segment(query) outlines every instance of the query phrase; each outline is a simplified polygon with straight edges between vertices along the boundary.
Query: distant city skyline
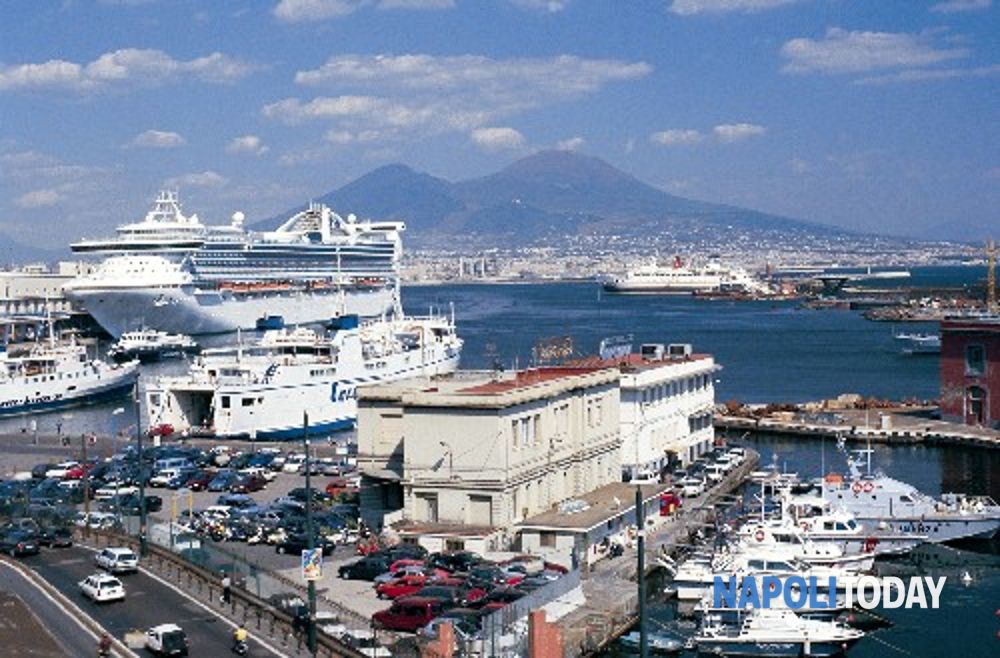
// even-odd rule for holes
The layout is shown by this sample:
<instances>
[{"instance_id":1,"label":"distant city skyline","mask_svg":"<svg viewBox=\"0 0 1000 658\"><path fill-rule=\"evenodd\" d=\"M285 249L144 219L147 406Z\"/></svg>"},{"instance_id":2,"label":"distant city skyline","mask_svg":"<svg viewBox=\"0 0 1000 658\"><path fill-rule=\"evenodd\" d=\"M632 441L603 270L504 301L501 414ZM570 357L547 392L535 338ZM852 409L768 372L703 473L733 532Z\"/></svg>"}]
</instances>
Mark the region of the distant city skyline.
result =
<instances>
[{"instance_id":1,"label":"distant city skyline","mask_svg":"<svg viewBox=\"0 0 1000 658\"><path fill-rule=\"evenodd\" d=\"M594 155L668 193L862 231L908 236L976 239L998 233L1000 105L997 6L990 0L948 0L878 3L855 0L637 0L625 3L576 0L276 0L242 3L207 3L190 0L69 0L57 3L18 3L4 9L0 42L0 238L56 249L79 237L107 234L118 224L140 218L159 187L179 187L187 210L218 224L240 209L251 223L301 204L385 164L397 162L451 181L486 175L537 150L559 148Z\"/></svg>"}]
</instances>

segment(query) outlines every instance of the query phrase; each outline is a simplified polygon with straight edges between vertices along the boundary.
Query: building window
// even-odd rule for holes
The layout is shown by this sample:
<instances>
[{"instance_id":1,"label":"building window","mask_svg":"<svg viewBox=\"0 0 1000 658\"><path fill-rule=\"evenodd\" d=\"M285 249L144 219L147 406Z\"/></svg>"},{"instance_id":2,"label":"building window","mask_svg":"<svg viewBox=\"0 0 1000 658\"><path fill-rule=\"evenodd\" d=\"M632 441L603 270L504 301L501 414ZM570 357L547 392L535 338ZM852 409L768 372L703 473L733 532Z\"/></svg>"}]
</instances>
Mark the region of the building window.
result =
<instances>
[{"instance_id":1,"label":"building window","mask_svg":"<svg viewBox=\"0 0 1000 658\"><path fill-rule=\"evenodd\" d=\"M985 419L984 413L985 391L982 387L974 386L967 389L967 420L977 424L982 424Z\"/></svg>"},{"instance_id":2,"label":"building window","mask_svg":"<svg viewBox=\"0 0 1000 658\"><path fill-rule=\"evenodd\" d=\"M445 551L465 551L465 541L458 539L447 539L445 542Z\"/></svg>"},{"instance_id":3,"label":"building window","mask_svg":"<svg viewBox=\"0 0 1000 658\"><path fill-rule=\"evenodd\" d=\"M966 348L966 374L971 375L982 375L985 370L985 352L982 345L968 345Z\"/></svg>"},{"instance_id":4,"label":"building window","mask_svg":"<svg viewBox=\"0 0 1000 658\"><path fill-rule=\"evenodd\" d=\"M542 441L541 414L535 414L533 421L533 427L535 443L536 445L540 445Z\"/></svg>"},{"instance_id":5,"label":"building window","mask_svg":"<svg viewBox=\"0 0 1000 658\"><path fill-rule=\"evenodd\" d=\"M539 543L541 547L546 548L555 548L556 544L556 533L549 531L540 532L539 539Z\"/></svg>"},{"instance_id":6,"label":"building window","mask_svg":"<svg viewBox=\"0 0 1000 658\"><path fill-rule=\"evenodd\" d=\"M438 523L438 497L436 493L423 493L417 494L418 506L418 513L424 522L433 523Z\"/></svg>"}]
</instances>

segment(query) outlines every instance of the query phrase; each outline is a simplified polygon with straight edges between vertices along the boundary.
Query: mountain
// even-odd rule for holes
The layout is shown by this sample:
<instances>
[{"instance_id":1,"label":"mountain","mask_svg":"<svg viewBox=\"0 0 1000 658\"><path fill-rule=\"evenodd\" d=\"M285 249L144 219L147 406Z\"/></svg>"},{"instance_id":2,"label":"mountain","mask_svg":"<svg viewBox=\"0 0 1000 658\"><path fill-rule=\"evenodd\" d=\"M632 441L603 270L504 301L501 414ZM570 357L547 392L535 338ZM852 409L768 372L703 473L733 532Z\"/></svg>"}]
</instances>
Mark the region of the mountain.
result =
<instances>
[{"instance_id":1,"label":"mountain","mask_svg":"<svg viewBox=\"0 0 1000 658\"><path fill-rule=\"evenodd\" d=\"M380 167L317 199L341 212L382 219L399 219L407 222L407 243L412 245L446 247L457 243L512 247L551 242L567 237L608 236L634 240L691 238L710 231L720 239L733 232L765 233L776 232L821 235L847 233L839 229L737 207L692 200L672 195L643 182L600 159L568 151L542 151L512 163L494 174L453 183L399 164ZM255 228L273 228L292 212L256 224Z\"/></svg>"},{"instance_id":2,"label":"mountain","mask_svg":"<svg viewBox=\"0 0 1000 658\"><path fill-rule=\"evenodd\" d=\"M61 259L69 258L69 249L48 249L27 245L14 240L0 231L0 269L13 265L21 265L35 263L53 263Z\"/></svg>"}]
</instances>

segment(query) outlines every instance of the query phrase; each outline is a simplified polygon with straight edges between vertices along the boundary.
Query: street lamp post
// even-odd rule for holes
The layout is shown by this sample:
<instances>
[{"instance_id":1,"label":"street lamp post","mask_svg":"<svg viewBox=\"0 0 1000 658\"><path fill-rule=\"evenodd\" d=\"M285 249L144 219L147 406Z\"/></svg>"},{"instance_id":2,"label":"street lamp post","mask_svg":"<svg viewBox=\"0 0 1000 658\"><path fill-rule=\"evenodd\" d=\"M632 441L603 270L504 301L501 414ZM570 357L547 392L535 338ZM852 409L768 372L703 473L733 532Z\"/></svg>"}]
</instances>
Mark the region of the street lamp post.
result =
<instances>
[{"instance_id":1,"label":"street lamp post","mask_svg":"<svg viewBox=\"0 0 1000 658\"><path fill-rule=\"evenodd\" d=\"M146 524L147 520L145 500L145 482L143 460L143 447L141 423L139 391L139 385L137 379L134 390L134 403L136 423L136 431L138 462L139 500L139 533L140 555L145 556L147 552Z\"/></svg>"},{"instance_id":2,"label":"street lamp post","mask_svg":"<svg viewBox=\"0 0 1000 658\"><path fill-rule=\"evenodd\" d=\"M113 444L112 461L118 450L118 436L119 432L118 425L118 417L124 413L124 407L118 407L112 413L112 422ZM121 525L121 517L120 494L119 490L121 474L120 472L115 475L115 515L116 526Z\"/></svg>"},{"instance_id":3,"label":"street lamp post","mask_svg":"<svg viewBox=\"0 0 1000 658\"><path fill-rule=\"evenodd\" d=\"M303 438L305 457L304 461L306 498L306 521L307 547L310 552L315 549L315 541L313 528L312 509L311 467L310 454L309 425L308 412L303 413ZM317 647L316 636L316 588L314 579L310 579L307 584L308 594L309 615L307 633L307 641L310 654L315 656Z\"/></svg>"}]
</instances>

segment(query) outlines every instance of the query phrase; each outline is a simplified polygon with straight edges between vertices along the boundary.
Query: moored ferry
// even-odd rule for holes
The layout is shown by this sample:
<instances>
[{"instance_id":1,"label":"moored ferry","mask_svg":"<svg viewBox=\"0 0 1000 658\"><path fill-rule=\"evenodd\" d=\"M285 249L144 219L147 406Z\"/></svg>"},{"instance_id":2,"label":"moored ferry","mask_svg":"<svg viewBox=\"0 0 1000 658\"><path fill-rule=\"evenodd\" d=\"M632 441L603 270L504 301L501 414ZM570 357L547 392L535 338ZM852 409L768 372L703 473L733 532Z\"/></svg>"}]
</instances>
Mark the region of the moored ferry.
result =
<instances>
[{"instance_id":1,"label":"moored ferry","mask_svg":"<svg viewBox=\"0 0 1000 658\"><path fill-rule=\"evenodd\" d=\"M361 221L353 215L341 216L323 204L311 204L273 231L246 231L242 212L235 213L229 225L207 226L195 215L185 215L175 192L162 192L142 221L120 226L112 239L82 240L72 245L73 252L103 257L95 271L66 285L65 294L82 305L116 339L127 331L143 328L190 335L221 333L254 328L257 318L280 314L288 324L319 322L343 313L375 318L391 310L397 297L403 222Z\"/></svg>"},{"instance_id":2,"label":"moored ferry","mask_svg":"<svg viewBox=\"0 0 1000 658\"><path fill-rule=\"evenodd\" d=\"M684 294L707 293L759 293L766 292L767 288L765 284L757 280L742 268L726 266L714 259L698 267L686 265L678 255L670 266L664 266L655 261L630 268L620 275L605 276L600 281L607 292L633 294Z\"/></svg>"},{"instance_id":3,"label":"moored ferry","mask_svg":"<svg viewBox=\"0 0 1000 658\"><path fill-rule=\"evenodd\" d=\"M301 327L266 332L257 344L204 351L186 375L178 377L161 377L147 388L147 410L150 427L169 427L175 432L224 438L277 439L301 437L304 411L309 413L311 432L327 433L352 426L357 416L356 391L360 385L411 378L450 374L457 369L463 342L456 334L453 320L441 317L403 317L359 323L356 316L344 316L330 335Z\"/></svg>"},{"instance_id":4,"label":"moored ferry","mask_svg":"<svg viewBox=\"0 0 1000 658\"><path fill-rule=\"evenodd\" d=\"M46 412L96 402L125 394L135 386L138 375L138 362L111 365L96 359L89 359L85 347L74 343L59 345L51 342L35 344L25 355L13 356L0 344L0 416Z\"/></svg>"}]
</instances>

